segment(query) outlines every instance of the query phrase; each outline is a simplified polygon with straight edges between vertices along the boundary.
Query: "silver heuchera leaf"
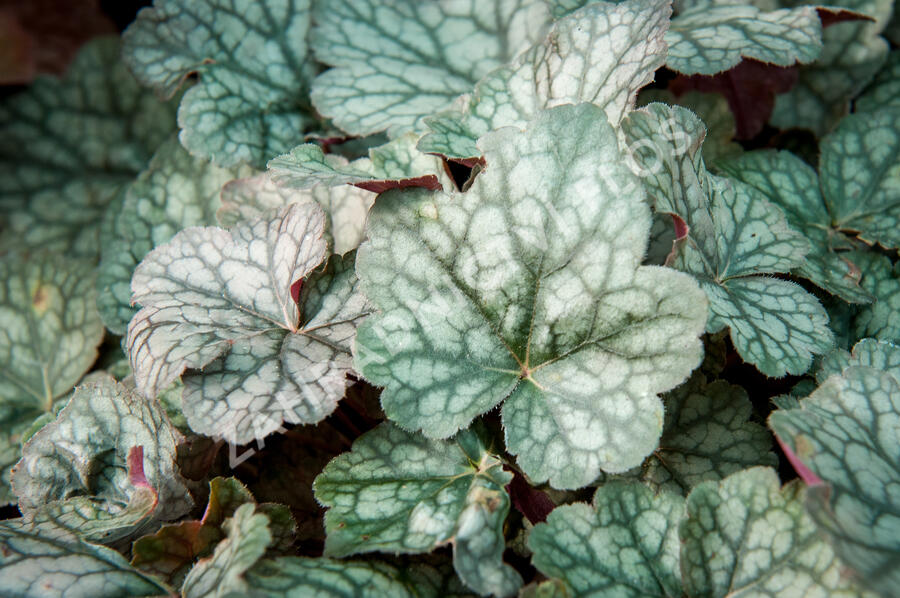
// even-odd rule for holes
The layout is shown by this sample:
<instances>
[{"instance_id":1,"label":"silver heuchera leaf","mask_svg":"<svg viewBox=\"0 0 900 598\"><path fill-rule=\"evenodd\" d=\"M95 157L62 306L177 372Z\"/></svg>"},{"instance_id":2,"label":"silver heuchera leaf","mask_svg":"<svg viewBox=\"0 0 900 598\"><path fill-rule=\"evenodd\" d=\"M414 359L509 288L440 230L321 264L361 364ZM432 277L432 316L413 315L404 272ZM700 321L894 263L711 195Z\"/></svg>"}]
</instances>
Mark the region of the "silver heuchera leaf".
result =
<instances>
[{"instance_id":1,"label":"silver heuchera leaf","mask_svg":"<svg viewBox=\"0 0 900 598\"><path fill-rule=\"evenodd\" d=\"M153 6L142 10L123 36L123 58L136 77L165 97L173 95L191 73L197 73L199 82L185 93L178 110L181 142L193 153L227 167L244 161L262 167L268 158L288 150L301 140L303 131L314 122L310 107L303 102L316 68L308 58L307 35L310 24L310 0L213 0L197 3L190 0L156 0Z\"/></svg>"},{"instance_id":2,"label":"silver heuchera leaf","mask_svg":"<svg viewBox=\"0 0 900 598\"><path fill-rule=\"evenodd\" d=\"M700 152L706 129L698 118L685 108L651 104L630 114L623 124L632 152L633 166L651 195L658 213L675 214L685 225L685 234L674 249L670 262L677 268L694 275L710 300L710 317L706 328L713 333L729 327L732 340L740 356L769 376L804 373L809 367L814 354L821 354L831 348L833 341L827 314L816 298L794 283L773 278L767 274L786 272L799 266L810 245L807 239L789 227L780 209L766 201L758 190L742 182L712 175L706 169Z\"/></svg>"},{"instance_id":3,"label":"silver heuchera leaf","mask_svg":"<svg viewBox=\"0 0 900 598\"><path fill-rule=\"evenodd\" d=\"M445 543L453 544L454 565L463 582L481 595L512 596L522 584L521 576L501 561L505 544L503 526L511 504L504 488L513 478L472 430L462 431L453 441L430 440L421 435L404 431L388 422L358 438L350 452L335 458L316 479L314 485L317 500L329 509L326 515L326 555L338 557L377 550L398 553L428 552Z\"/></svg>"},{"instance_id":4,"label":"silver heuchera leaf","mask_svg":"<svg viewBox=\"0 0 900 598\"><path fill-rule=\"evenodd\" d=\"M376 197L375 193L348 185L333 187L318 185L311 189L296 189L275 184L270 173L264 173L253 177L231 181L221 191L222 204L216 215L221 226L230 228L242 222L257 219L274 210L283 208L293 203L318 203L326 214L325 238L332 246L334 253L344 254L357 248L364 238L367 214Z\"/></svg>"},{"instance_id":5,"label":"silver heuchera leaf","mask_svg":"<svg viewBox=\"0 0 900 598\"><path fill-rule=\"evenodd\" d=\"M699 362L702 348L698 338L706 319L706 300L691 278L666 268L641 266L651 223L642 189L624 163L614 131L601 108L584 104L544 110L523 132L507 127L481 139L487 165L466 193L393 192L381 195L369 216L369 241L360 247L358 270L368 296L382 312L361 328L356 348L358 367L370 381L386 387L381 400L388 417L431 438L446 438L505 400L502 410L508 448L530 478L562 488L588 485L602 471L619 472L635 466L656 447L662 425L662 406L656 394L678 385Z\"/></svg>"},{"instance_id":6,"label":"silver heuchera leaf","mask_svg":"<svg viewBox=\"0 0 900 598\"><path fill-rule=\"evenodd\" d=\"M140 496L148 486L156 493L151 519L158 521L172 520L184 515L193 503L175 464L176 448L183 437L170 423L163 410L156 402L147 401L110 377L78 386L72 398L56 419L39 430L25 444L22 460L13 469L12 486L19 499L19 507L26 519L39 521L49 519L58 522L107 519L110 515L124 514L121 526L127 534L137 530L140 508L133 503L147 503ZM116 537L116 522L98 525L100 537ZM90 497L90 505L84 502L82 497Z\"/></svg>"},{"instance_id":7,"label":"silver heuchera leaf","mask_svg":"<svg viewBox=\"0 0 900 598\"><path fill-rule=\"evenodd\" d=\"M157 147L175 128L174 104L161 102L143 89L120 61L120 45L118 39L105 37L90 41L81 49L64 77L41 76L23 93L11 96L0 104L0 220L3 226L6 245L66 252L70 254L95 259L100 249L98 239L103 215L123 185L129 182L143 169Z\"/></svg>"},{"instance_id":8,"label":"silver heuchera leaf","mask_svg":"<svg viewBox=\"0 0 900 598\"><path fill-rule=\"evenodd\" d=\"M844 573L844 565L835 556L830 546L818 535L816 526L804 509L805 487L798 479L782 488L776 473L772 468L755 467L733 474L719 483L705 482L696 487L687 498L687 517L680 523L681 565L685 593L690 596L829 596L852 598L860 596L859 590Z\"/></svg>"},{"instance_id":9,"label":"silver heuchera leaf","mask_svg":"<svg viewBox=\"0 0 900 598\"><path fill-rule=\"evenodd\" d=\"M683 594L679 564L679 548L678 525L684 513L684 497L666 492L657 493L642 484L617 481L603 485L596 492L592 505L579 503L557 507L551 512L546 521L535 526L528 538L528 545L533 552L533 563L541 573L564 582L567 591L562 595L585 596L613 596L635 597L642 596L677 597Z\"/></svg>"},{"instance_id":10,"label":"silver heuchera leaf","mask_svg":"<svg viewBox=\"0 0 900 598\"><path fill-rule=\"evenodd\" d=\"M719 6L701 6L684 11L674 18L665 39L669 46L668 67L680 73L711 75L733 68L745 57L780 66L789 66L797 62L808 63L816 59L822 51L822 27L815 6L802 6L765 12L752 4L729 4Z\"/></svg>"},{"instance_id":11,"label":"silver heuchera leaf","mask_svg":"<svg viewBox=\"0 0 900 598\"><path fill-rule=\"evenodd\" d=\"M800 401L799 408L775 411L769 418L770 426L800 462L816 479L812 480L807 505L814 520L829 538L837 554L858 573L860 581L885 596L893 595L900 581L900 497L896 489L900 480L900 451L897 440L900 421L900 346L868 340L858 344L841 372L826 379L812 395Z\"/></svg>"},{"instance_id":12,"label":"silver heuchera leaf","mask_svg":"<svg viewBox=\"0 0 900 598\"><path fill-rule=\"evenodd\" d=\"M133 301L143 306L129 324L126 342L139 391L154 397L189 368L204 370L184 377L184 412L193 431L241 444L278 430L282 421L316 423L332 412L344 392L351 367L350 347L358 324L370 308L358 291L351 258L332 257L324 271L313 273L326 257L327 245L323 237L326 216L316 203L292 204L265 217L240 224L230 232L214 227L186 229L150 253L138 267L132 280ZM291 293L303 281L298 303Z\"/></svg>"},{"instance_id":13,"label":"silver heuchera leaf","mask_svg":"<svg viewBox=\"0 0 900 598\"><path fill-rule=\"evenodd\" d=\"M558 21L544 39L512 61L488 74L478 83L471 97L463 98L459 107L427 119L426 123L432 131L419 142L419 149L453 158L468 158L480 156L475 140L489 131L505 126L523 126L543 109L570 103L590 102L604 109L610 123L616 126L633 107L638 90L653 79L653 73L665 63L666 44L662 39L669 25L670 0L630 1L620 3L596 2Z\"/></svg>"},{"instance_id":14,"label":"silver heuchera leaf","mask_svg":"<svg viewBox=\"0 0 900 598\"><path fill-rule=\"evenodd\" d=\"M162 144L145 170L124 191L122 203L113 213L110 234L104 235L97 284L99 292L98 305L105 324L115 334L124 334L127 324L136 311L130 303L130 281L136 266L153 247L165 242L183 228L214 224L214 216L219 206L219 191L225 183L239 176L248 176L254 172L246 167L227 169L216 166L203 159L192 157L173 135Z\"/></svg>"},{"instance_id":15,"label":"silver heuchera leaf","mask_svg":"<svg viewBox=\"0 0 900 598\"><path fill-rule=\"evenodd\" d=\"M314 80L311 96L316 109L346 132L355 135L364 135L387 130L392 136L410 130L420 119L448 106L455 97L468 91L486 73L508 61L542 37L551 21L549 9L543 0L496 0L488 10L476 0L443 0L428 2L413 0L334 0L316 4L311 41L317 60L334 67Z\"/></svg>"},{"instance_id":16,"label":"silver heuchera leaf","mask_svg":"<svg viewBox=\"0 0 900 598\"><path fill-rule=\"evenodd\" d=\"M16 502L8 487L9 469L21 456L22 435L39 416L53 414L65 403L71 390L95 361L104 332L95 305L93 264L89 261L73 260L54 254L38 254L27 257L11 253L0 259L0 337L0 503Z\"/></svg>"},{"instance_id":17,"label":"silver heuchera leaf","mask_svg":"<svg viewBox=\"0 0 900 598\"><path fill-rule=\"evenodd\" d=\"M83 541L75 533L57 530L51 535L18 520L0 522L0 585L7 596L39 596L43 598L133 598L172 594L172 589L131 566L123 556L114 550Z\"/></svg>"}]
</instances>

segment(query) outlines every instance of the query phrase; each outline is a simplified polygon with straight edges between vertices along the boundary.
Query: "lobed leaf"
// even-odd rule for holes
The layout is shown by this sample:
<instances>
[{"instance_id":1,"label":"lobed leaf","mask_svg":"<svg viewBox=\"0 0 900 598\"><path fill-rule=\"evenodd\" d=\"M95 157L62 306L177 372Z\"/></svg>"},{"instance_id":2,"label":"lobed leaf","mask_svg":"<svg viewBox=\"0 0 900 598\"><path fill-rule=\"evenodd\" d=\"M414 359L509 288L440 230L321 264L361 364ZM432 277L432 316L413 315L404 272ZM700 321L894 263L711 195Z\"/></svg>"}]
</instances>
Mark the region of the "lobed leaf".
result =
<instances>
[{"instance_id":1,"label":"lobed leaf","mask_svg":"<svg viewBox=\"0 0 900 598\"><path fill-rule=\"evenodd\" d=\"M682 11L673 19L665 40L669 47L667 66L679 73L712 75L735 67L744 57L781 66L813 62L822 51L822 27L815 6L803 6L764 11L751 3L745 4L728 4L722 5L699 6Z\"/></svg>"},{"instance_id":2,"label":"lobed leaf","mask_svg":"<svg viewBox=\"0 0 900 598\"><path fill-rule=\"evenodd\" d=\"M687 517L680 523L681 565L685 594L691 595L729 596L796 595L860 596L859 590L843 575L843 565L834 555L830 546L819 537L815 524L805 511L803 503L805 488L798 480L781 488L777 474L771 468L755 467L733 474L719 483L705 482L695 487L686 500Z\"/></svg>"},{"instance_id":3,"label":"lobed leaf","mask_svg":"<svg viewBox=\"0 0 900 598\"><path fill-rule=\"evenodd\" d=\"M311 41L317 59L333 68L318 76L313 84L311 98L317 110L350 135L366 135L386 130L392 137L418 127L420 119L448 106L455 97L468 91L485 74L508 61L543 36L551 20L548 7L543 0L498 0L487 10L475 0L423 2L413 0L339 0L316 5Z\"/></svg>"},{"instance_id":4,"label":"lobed leaf","mask_svg":"<svg viewBox=\"0 0 900 598\"><path fill-rule=\"evenodd\" d=\"M678 523L684 512L684 498L665 492L658 493L640 484L624 482L611 482L598 488L592 505L577 503L558 507L551 512L546 521L535 526L528 537L528 546L534 552L533 564L542 573L552 579L561 580L565 587L550 595L643 597L648 596L677 597L682 595L679 561Z\"/></svg>"},{"instance_id":5,"label":"lobed leaf","mask_svg":"<svg viewBox=\"0 0 900 598\"><path fill-rule=\"evenodd\" d=\"M481 595L509 596L515 594L522 582L518 572L501 561L505 545L503 526L511 504L504 488L513 478L473 431L463 431L453 440L432 440L385 423L356 440L351 451L334 459L316 479L314 485L317 500L330 509L326 515L326 555L338 557L377 550L398 553L428 552L446 543L452 544L455 569L465 584Z\"/></svg>"},{"instance_id":6,"label":"lobed leaf","mask_svg":"<svg viewBox=\"0 0 900 598\"><path fill-rule=\"evenodd\" d=\"M854 355L841 373L825 380L813 394L801 401L799 408L775 411L768 421L778 437L806 467L827 484L811 488L807 502L810 513L820 529L827 534L837 554L857 572L860 581L886 597L897 587L900 558L900 496L896 490L900 476L900 453L897 448L896 431L900 425L900 372L897 346L865 340L854 348Z\"/></svg>"},{"instance_id":7,"label":"lobed leaf","mask_svg":"<svg viewBox=\"0 0 900 598\"><path fill-rule=\"evenodd\" d=\"M139 265L132 280L133 301L144 306L130 322L126 342L139 391L153 397L189 368L204 370L184 376L184 412L193 431L241 443L263 437L280 427L282 421L315 423L329 414L343 395L351 365L350 348L358 322L368 311L367 301L358 292L351 259L332 258L325 270L312 273L325 257L324 214L318 204L295 204L235 227L230 233L214 227L186 229L153 251ZM292 296L291 287L305 279L298 301Z\"/></svg>"},{"instance_id":8,"label":"lobed leaf","mask_svg":"<svg viewBox=\"0 0 900 598\"><path fill-rule=\"evenodd\" d=\"M809 368L814 354L824 353L834 343L826 312L814 297L795 284L767 276L797 268L809 249L809 241L789 227L781 210L770 203L753 187L738 181L712 175L707 171L700 152L706 129L696 116L683 108L652 104L631 114L622 125L632 147L633 168L643 176L642 181L654 201L656 212L675 214L686 226L686 234L675 250L670 262L677 268L695 276L709 299L710 313L707 330L713 333L728 327L736 349L743 359L753 364L764 374L777 377L790 373L803 373Z\"/></svg>"},{"instance_id":9,"label":"lobed leaf","mask_svg":"<svg viewBox=\"0 0 900 598\"><path fill-rule=\"evenodd\" d=\"M480 155L475 141L487 132L505 126L523 127L543 109L565 104L587 102L602 107L614 128L634 106L637 91L652 80L654 72L664 64L666 46L663 37L668 27L671 0L655 0L648 2L630 0L622 3L596 2L556 22L544 38L510 63L490 72L477 84L471 97L460 99L459 106L426 120L431 132L418 143L421 150L456 159L476 157Z\"/></svg>"},{"instance_id":10,"label":"lobed leaf","mask_svg":"<svg viewBox=\"0 0 900 598\"><path fill-rule=\"evenodd\" d=\"M174 129L174 107L147 95L119 61L119 43L115 38L103 37L86 44L72 63L65 77L40 76L25 92L11 96L0 104L0 220L5 230L4 247L50 250L95 259L100 249L98 238L102 217L122 187L143 170L155 149Z\"/></svg>"},{"instance_id":11,"label":"lobed leaf","mask_svg":"<svg viewBox=\"0 0 900 598\"><path fill-rule=\"evenodd\" d=\"M183 95L178 111L181 143L193 154L226 167L245 162L261 167L267 159L289 149L302 140L303 132L316 122L305 99L316 68L308 54L307 35L310 25L310 0L213 0L199 4L186 0L156 0L152 6L142 10L123 35L123 57L137 79L164 97L171 97L189 75L196 73L200 81Z\"/></svg>"},{"instance_id":12,"label":"lobed leaf","mask_svg":"<svg viewBox=\"0 0 900 598\"><path fill-rule=\"evenodd\" d=\"M394 192L382 195L369 216L369 241L359 249L358 269L366 294L381 311L361 327L356 348L358 368L372 383L387 386L381 400L388 417L431 438L446 438L501 402L507 445L531 480L569 489L588 484L603 471L618 472L636 465L655 448L661 430L662 410L657 394L679 384L700 360L699 334L705 322L705 300L689 277L664 268L641 265L650 223L643 193L620 156L615 133L601 108L583 104L545 111L523 131L507 128L481 138L487 166L465 193Z\"/></svg>"}]
</instances>

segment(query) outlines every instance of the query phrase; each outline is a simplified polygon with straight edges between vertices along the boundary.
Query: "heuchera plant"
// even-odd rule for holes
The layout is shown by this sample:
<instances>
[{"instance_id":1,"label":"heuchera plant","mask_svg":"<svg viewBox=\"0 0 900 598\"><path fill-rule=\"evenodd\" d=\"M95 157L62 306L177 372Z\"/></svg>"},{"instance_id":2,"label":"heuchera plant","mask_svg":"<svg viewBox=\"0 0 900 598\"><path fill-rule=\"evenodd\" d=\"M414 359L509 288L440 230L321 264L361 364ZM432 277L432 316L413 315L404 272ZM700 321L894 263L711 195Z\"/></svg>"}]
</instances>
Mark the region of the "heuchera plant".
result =
<instances>
[{"instance_id":1,"label":"heuchera plant","mask_svg":"<svg viewBox=\"0 0 900 598\"><path fill-rule=\"evenodd\" d=\"M900 23L891 0L843 0L840 7L734 0L168 0L154 0L119 37L99 37L83 44L64 75L44 75L0 100L0 498L0 595L23 597L568 597L897 596L900 579L900 65ZM10 42L26 44L9 11Z\"/></svg>"}]
</instances>

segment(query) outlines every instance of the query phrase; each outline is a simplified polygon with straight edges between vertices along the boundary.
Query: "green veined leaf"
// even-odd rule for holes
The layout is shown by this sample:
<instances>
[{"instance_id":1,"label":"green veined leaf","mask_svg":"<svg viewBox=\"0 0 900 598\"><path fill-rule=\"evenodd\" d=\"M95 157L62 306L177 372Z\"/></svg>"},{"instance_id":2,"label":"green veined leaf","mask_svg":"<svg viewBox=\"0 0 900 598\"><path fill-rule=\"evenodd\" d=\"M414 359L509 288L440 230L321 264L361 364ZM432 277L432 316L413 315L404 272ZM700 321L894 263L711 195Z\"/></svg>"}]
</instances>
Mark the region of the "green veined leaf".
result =
<instances>
[{"instance_id":1,"label":"green veined leaf","mask_svg":"<svg viewBox=\"0 0 900 598\"><path fill-rule=\"evenodd\" d=\"M487 165L466 193L391 192L380 196L369 217L369 241L360 247L358 269L367 295L382 312L361 327L356 348L358 367L369 380L385 387L381 402L389 418L434 438L446 438L501 402L508 449L535 483L549 479L554 487L572 488L587 485L602 471L620 472L637 465L656 447L662 425L662 407L656 394L678 385L700 361L699 334L705 322L705 300L690 277L665 268L641 265L651 221L642 191L624 163L614 132L601 108L586 104L546 110L522 132L508 127L480 139Z\"/></svg>"},{"instance_id":2,"label":"green veined leaf","mask_svg":"<svg viewBox=\"0 0 900 598\"><path fill-rule=\"evenodd\" d=\"M230 233L216 227L188 228L147 255L132 277L133 300L143 306L129 324L126 342L139 391L153 397L189 368L204 370L185 376L184 412L193 431L239 443L263 437L280 427L281 421L315 423L331 413L343 395L351 365L350 349L358 323L369 311L367 300L358 293L352 258L332 257L325 270L313 272L325 258L324 213L316 203L292 204L265 217L237 225ZM298 302L292 295L292 285L302 284Z\"/></svg>"},{"instance_id":3,"label":"green veined leaf","mask_svg":"<svg viewBox=\"0 0 900 598\"><path fill-rule=\"evenodd\" d=\"M849 114L820 145L821 155L819 167L822 191L835 227L856 232L862 240L892 248L900 247L900 143L900 107L890 107L876 113Z\"/></svg>"},{"instance_id":4,"label":"green veined leaf","mask_svg":"<svg viewBox=\"0 0 900 598\"><path fill-rule=\"evenodd\" d=\"M125 190L122 204L113 214L114 225L110 235L104 241L98 273L98 305L105 324L115 334L124 334L128 322L137 311L130 303L130 280L137 265L152 248L167 241L183 228L214 224L221 186L232 179L253 174L249 168L224 169L216 166L203 159L193 157L172 137L161 145L148 166Z\"/></svg>"},{"instance_id":5,"label":"green veined leaf","mask_svg":"<svg viewBox=\"0 0 900 598\"><path fill-rule=\"evenodd\" d=\"M22 459L12 471L12 486L19 499L18 507L28 521L56 523L85 534L87 539L113 541L136 534L149 523L175 519L185 514L193 504L175 463L176 449L182 437L171 425L159 404L145 400L110 377L78 386L71 400L53 422L47 424L32 436L24 446ZM146 489L153 491L149 513L145 509L148 499Z\"/></svg>"},{"instance_id":6,"label":"green veined leaf","mask_svg":"<svg viewBox=\"0 0 900 598\"><path fill-rule=\"evenodd\" d=\"M831 376L809 397L800 401L800 409L778 410L770 416L769 423L777 435L806 467L827 484L810 488L808 500L809 511L818 525L829 537L838 555L858 573L859 580L885 596L892 595L900 581L900 498L896 490L900 476L900 457L896 432L900 427L900 370L897 366L900 351L896 346L866 341L867 346L854 348L854 357L840 375ZM894 364L890 369L881 369L886 357ZM883 363L873 364L872 356ZM855 364L867 362L877 366Z\"/></svg>"},{"instance_id":7,"label":"green veined leaf","mask_svg":"<svg viewBox=\"0 0 900 598\"><path fill-rule=\"evenodd\" d=\"M334 67L314 80L311 97L317 110L350 135L366 135L386 130L393 136L412 129L421 118L447 107L456 96L469 91L487 72L505 63L543 36L551 20L548 7L543 0L499 0L486 7L475 0L423 2L415 0L336 0L316 5L311 41L317 60Z\"/></svg>"},{"instance_id":8,"label":"green veined leaf","mask_svg":"<svg viewBox=\"0 0 900 598\"><path fill-rule=\"evenodd\" d=\"M881 67L888 53L888 43L877 34L883 26L869 22L846 22L832 25L822 32L823 46L821 55L814 63L800 67L797 83L787 92L777 96L770 123L776 127L784 129L797 128L809 129L820 136L826 134L847 112L849 101L869 83ZM892 2L885 0L863 1L845 0L840 5L867 14L883 13L886 7L889 13Z\"/></svg>"},{"instance_id":9,"label":"green veined leaf","mask_svg":"<svg viewBox=\"0 0 900 598\"><path fill-rule=\"evenodd\" d=\"M83 260L71 260L59 255L43 253L27 257L15 254L0 257L0 323L4 332L0 337L0 459L0 503L16 502L8 487L10 467L21 458L21 436L41 414L55 413L68 399L68 393L96 360L104 330L95 306L94 274L91 263Z\"/></svg>"},{"instance_id":10,"label":"green veined leaf","mask_svg":"<svg viewBox=\"0 0 900 598\"><path fill-rule=\"evenodd\" d=\"M695 373L687 382L664 396L665 420L660 445L642 466L639 478L655 489L685 494L700 482L722 479L735 472L756 465L777 466L777 459L771 451L772 446L771 437L764 427L751 421L752 405L744 389L720 379L708 384L704 376Z\"/></svg>"},{"instance_id":11,"label":"green veined leaf","mask_svg":"<svg viewBox=\"0 0 900 598\"><path fill-rule=\"evenodd\" d=\"M667 66L680 73L710 75L730 69L739 63L744 57L782 66L812 62L822 51L822 27L815 6L808 6L764 12L751 4L730 4L698 7L681 12L673 19L665 39L669 47Z\"/></svg>"},{"instance_id":12,"label":"green veined leaf","mask_svg":"<svg viewBox=\"0 0 900 598\"><path fill-rule=\"evenodd\" d=\"M549 515L546 522L536 525L529 535L528 545L534 553L533 564L541 573L564 582L567 590L560 595L643 597L650 596L677 597L682 595L679 556L678 524L684 513L684 500L681 496L664 492L657 493L641 484L619 481L603 485L596 492L592 505L579 503L557 507Z\"/></svg>"},{"instance_id":13,"label":"green veined leaf","mask_svg":"<svg viewBox=\"0 0 900 598\"><path fill-rule=\"evenodd\" d=\"M64 78L40 77L24 92L10 97L0 104L0 205L7 246L47 249L95 259L100 249L98 237L104 213L121 188L143 170L156 148L175 128L174 107L168 103L161 103L143 90L119 61L119 42L113 38L100 38L85 45L74 60Z\"/></svg>"},{"instance_id":14,"label":"green veined leaf","mask_svg":"<svg viewBox=\"0 0 900 598\"><path fill-rule=\"evenodd\" d=\"M854 263L852 255L835 251L852 247L849 240L833 226L833 217L819 187L819 177L813 169L799 158L788 152L765 150L746 153L734 159L718 162L716 167L729 175L754 187L763 193L767 199L782 209L790 226L799 231L810 241L811 250L794 270L797 274L810 280L820 287L851 303L870 303L872 295L859 285L860 274L858 265Z\"/></svg>"},{"instance_id":15,"label":"green veined leaf","mask_svg":"<svg viewBox=\"0 0 900 598\"><path fill-rule=\"evenodd\" d=\"M631 113L623 124L632 150L633 167L643 175L642 180L654 201L656 212L676 214L686 225L687 233L676 249L671 263L677 268L693 274L710 300L710 317L706 328L712 333L729 327L732 340L740 356L769 376L804 373L809 367L814 354L820 354L832 347L833 337L827 325L828 316L816 298L794 283L772 278L768 274L788 271L799 266L810 245L803 236L789 228L782 212L752 187L739 181L711 175L706 169L700 151L705 129L697 117L683 108L652 104Z\"/></svg>"},{"instance_id":16,"label":"green veined leaf","mask_svg":"<svg viewBox=\"0 0 900 598\"><path fill-rule=\"evenodd\" d=\"M479 82L470 98L464 98L459 107L425 120L432 132L420 141L419 149L457 159L480 156L475 140L489 131L505 126L522 127L543 109L564 104L588 102L603 108L610 122L616 127L626 113L633 108L637 91L652 80L654 72L664 64L666 46L663 40L670 13L670 0L647 1L632 0L620 3L597 2L557 22L543 40L518 56L514 61L491 72Z\"/></svg>"},{"instance_id":17,"label":"green veined leaf","mask_svg":"<svg viewBox=\"0 0 900 598\"><path fill-rule=\"evenodd\" d=\"M851 598L861 594L843 574L843 564L836 558L830 546L819 537L815 524L805 511L803 503L805 487L798 480L781 488L777 474L770 468L755 467L731 475L720 483L706 482L696 487L687 498L687 516L680 525L682 575L686 594L693 596L743 596L766 595L804 596L823 595Z\"/></svg>"},{"instance_id":18,"label":"green veined leaf","mask_svg":"<svg viewBox=\"0 0 900 598\"><path fill-rule=\"evenodd\" d=\"M870 339L862 339L852 348L852 352L840 350L834 350L823 358L819 368L815 375L817 382L822 383L832 375L836 374L840 375L844 369L853 366L867 366L884 371L900 381L900 346L887 342Z\"/></svg>"},{"instance_id":19,"label":"green veined leaf","mask_svg":"<svg viewBox=\"0 0 900 598\"><path fill-rule=\"evenodd\" d=\"M310 24L310 0L213 0L199 4L186 0L156 0L152 8L143 9L123 35L123 56L130 69L143 84L153 87L161 96L170 97L191 73L198 73L199 83L185 93L178 110L181 142L194 154L224 166L247 162L262 168L267 159L285 151L302 141L303 132L316 122L305 99L316 68L308 56L307 35Z\"/></svg>"},{"instance_id":20,"label":"green veined leaf","mask_svg":"<svg viewBox=\"0 0 900 598\"><path fill-rule=\"evenodd\" d=\"M325 520L327 536L325 554L338 557L377 550L398 553L428 552L443 544L452 543L456 571L467 585L482 595L511 596L523 582L515 570L501 561L505 545L503 527L510 504L504 487L513 477L502 469L501 461L489 451L473 431L462 431L453 441L431 440L421 435L404 431L389 423L385 423L356 440L351 451L334 459L316 479L314 485L317 500L329 508Z\"/></svg>"},{"instance_id":21,"label":"green veined leaf","mask_svg":"<svg viewBox=\"0 0 900 598\"><path fill-rule=\"evenodd\" d=\"M39 596L43 598L123 598L171 595L173 591L157 580L135 569L115 550L85 542L70 532L57 531L51 535L45 535L45 529L35 529L17 520L0 522L0 584L8 596Z\"/></svg>"}]
</instances>

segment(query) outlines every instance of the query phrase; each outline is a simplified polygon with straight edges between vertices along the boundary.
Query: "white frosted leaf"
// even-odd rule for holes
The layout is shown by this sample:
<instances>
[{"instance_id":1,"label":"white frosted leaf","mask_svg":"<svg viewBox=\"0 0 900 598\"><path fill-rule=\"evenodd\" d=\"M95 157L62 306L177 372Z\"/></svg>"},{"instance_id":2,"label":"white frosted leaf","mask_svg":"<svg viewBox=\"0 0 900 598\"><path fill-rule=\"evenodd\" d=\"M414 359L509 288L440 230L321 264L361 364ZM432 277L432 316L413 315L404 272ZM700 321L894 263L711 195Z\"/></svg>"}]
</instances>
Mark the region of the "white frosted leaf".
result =
<instances>
[{"instance_id":1,"label":"white frosted leaf","mask_svg":"<svg viewBox=\"0 0 900 598\"><path fill-rule=\"evenodd\" d=\"M236 180L229 183L222 190L222 204L216 215L220 224L229 228L242 222L262 217L268 212L295 203L318 203L326 214L325 239L331 242L333 253L344 254L357 248L365 236L365 225L368 212L377 194L353 186L345 185L334 187L319 185L311 189L297 189L274 184L271 174L266 173L250 178Z\"/></svg>"},{"instance_id":2,"label":"white frosted leaf","mask_svg":"<svg viewBox=\"0 0 900 598\"><path fill-rule=\"evenodd\" d=\"M22 460L13 468L12 486L19 499L18 507L28 521L46 521L69 527L89 538L112 540L137 533L144 524L178 518L191 508L192 501L175 463L176 448L182 439L157 403L147 401L108 376L78 387L70 401L53 422L47 424L32 436L24 446Z\"/></svg>"},{"instance_id":3,"label":"white frosted leaf","mask_svg":"<svg viewBox=\"0 0 900 598\"><path fill-rule=\"evenodd\" d=\"M188 369L204 369L185 376L184 411L192 430L241 443L270 434L284 421L314 423L328 415L343 395L351 365L350 349L356 326L369 309L365 300L357 291L352 259L333 256L324 270L312 273L325 258L326 244L322 236L326 217L317 203L294 203L266 216L238 224L230 233L214 227L186 229L146 256L132 279L133 300L143 306L129 324L127 344L138 390L153 397ZM302 285L298 301L291 295L294 284Z\"/></svg>"},{"instance_id":4,"label":"white frosted leaf","mask_svg":"<svg viewBox=\"0 0 900 598\"><path fill-rule=\"evenodd\" d=\"M484 133L505 126L523 126L543 109L565 104L587 102L603 108L614 127L634 105L637 90L653 80L654 72L664 64L666 53L665 34L671 9L669 0L648 1L630 0L622 3L596 2L558 21L543 40L518 56L513 62L490 73L478 83L473 94L460 108L436 116L426 121L433 132L420 141L420 150L455 158L469 158L480 155L474 142Z\"/></svg>"},{"instance_id":5,"label":"white frosted leaf","mask_svg":"<svg viewBox=\"0 0 900 598\"><path fill-rule=\"evenodd\" d=\"M505 545L503 526L511 503L504 487L512 478L495 455L491 454L473 431L463 431L453 440L430 440L419 434L405 432L388 422L357 439L351 451L332 461L314 483L317 500L329 509L326 515L326 555L339 557L369 551L408 553L429 552L440 545L452 544L456 571L467 585L480 594L514 595L523 582L517 572L501 560Z\"/></svg>"},{"instance_id":6,"label":"white frosted leaf","mask_svg":"<svg viewBox=\"0 0 900 598\"><path fill-rule=\"evenodd\" d=\"M690 278L666 268L640 266L651 222L643 194L619 153L616 135L601 108L584 104L546 110L522 132L508 128L481 138L487 166L465 193L394 192L380 196L369 217L369 241L360 247L358 268L367 295L382 312L361 329L356 349L358 367L370 381L386 387L381 402L389 418L410 429L421 429L428 437L445 438L506 399L502 412L508 447L530 478L560 487L585 486L603 471L623 471L637 464L657 446L663 415L657 394L679 384L700 360L698 334L705 322L705 301Z\"/></svg>"},{"instance_id":7,"label":"white frosted leaf","mask_svg":"<svg viewBox=\"0 0 900 598\"><path fill-rule=\"evenodd\" d=\"M315 144L305 144L296 147L289 153L270 160L268 166L271 177L278 184L299 189L306 189L320 185L331 187L349 184L377 193L391 188L419 186L431 189L448 188L453 184L445 174L442 161L438 158L423 153L415 148L419 136L413 133L407 133L385 144L369 149L368 156L351 162L339 155L325 154L320 146Z\"/></svg>"}]
</instances>

